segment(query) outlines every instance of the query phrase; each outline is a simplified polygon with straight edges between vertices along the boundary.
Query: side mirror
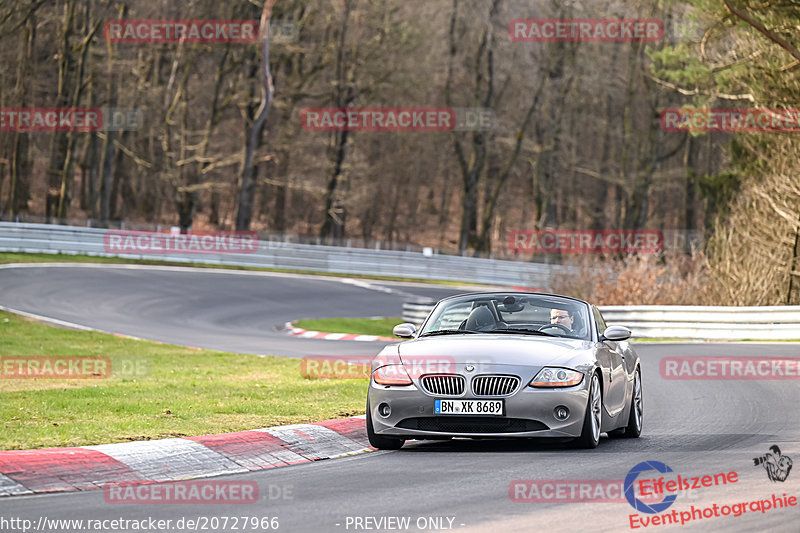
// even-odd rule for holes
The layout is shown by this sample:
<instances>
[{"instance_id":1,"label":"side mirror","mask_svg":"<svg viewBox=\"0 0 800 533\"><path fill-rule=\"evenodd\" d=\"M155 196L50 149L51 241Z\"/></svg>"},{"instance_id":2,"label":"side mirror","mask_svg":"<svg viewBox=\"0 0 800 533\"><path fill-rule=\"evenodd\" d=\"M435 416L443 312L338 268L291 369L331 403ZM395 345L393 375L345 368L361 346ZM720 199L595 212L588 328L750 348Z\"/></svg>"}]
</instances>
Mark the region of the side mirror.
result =
<instances>
[{"instance_id":1,"label":"side mirror","mask_svg":"<svg viewBox=\"0 0 800 533\"><path fill-rule=\"evenodd\" d=\"M409 323L401 323L403 324L396 325L393 329L393 333L396 337L403 338L413 338L416 333L416 328L413 324Z\"/></svg>"},{"instance_id":2,"label":"side mirror","mask_svg":"<svg viewBox=\"0 0 800 533\"><path fill-rule=\"evenodd\" d=\"M626 340L630 338L632 334L630 330L626 327L622 326L609 326L603 333L600 338L601 342L606 340L615 341L622 341Z\"/></svg>"}]
</instances>

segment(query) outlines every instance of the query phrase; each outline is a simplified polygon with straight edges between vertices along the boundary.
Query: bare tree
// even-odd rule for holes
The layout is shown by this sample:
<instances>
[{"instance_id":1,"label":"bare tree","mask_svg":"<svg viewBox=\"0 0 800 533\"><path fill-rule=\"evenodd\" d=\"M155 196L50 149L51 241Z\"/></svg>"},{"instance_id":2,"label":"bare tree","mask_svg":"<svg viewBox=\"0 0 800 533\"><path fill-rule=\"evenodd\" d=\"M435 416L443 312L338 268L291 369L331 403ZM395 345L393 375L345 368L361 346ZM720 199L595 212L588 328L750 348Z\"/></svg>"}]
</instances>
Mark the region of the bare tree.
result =
<instances>
[{"instance_id":1,"label":"bare tree","mask_svg":"<svg viewBox=\"0 0 800 533\"><path fill-rule=\"evenodd\" d=\"M270 68L270 23L275 0L265 0L260 21L259 38L262 54L260 72L260 81L262 94L261 101L257 114L248 134L241 174L238 197L239 198L236 225L236 230L248 230L251 224L255 186L255 181L253 177L253 159L257 141L265 122L273 100L274 90Z\"/></svg>"}]
</instances>

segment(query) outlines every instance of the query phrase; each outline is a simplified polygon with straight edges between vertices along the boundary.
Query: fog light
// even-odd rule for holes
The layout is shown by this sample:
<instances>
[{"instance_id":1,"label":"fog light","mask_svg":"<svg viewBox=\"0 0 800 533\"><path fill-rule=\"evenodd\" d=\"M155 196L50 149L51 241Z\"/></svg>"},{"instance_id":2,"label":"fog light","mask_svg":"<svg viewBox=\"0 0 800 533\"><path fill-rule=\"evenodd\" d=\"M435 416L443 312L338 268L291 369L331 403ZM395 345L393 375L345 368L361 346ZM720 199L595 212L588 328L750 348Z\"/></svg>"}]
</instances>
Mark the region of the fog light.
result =
<instances>
[{"instance_id":1,"label":"fog light","mask_svg":"<svg viewBox=\"0 0 800 533\"><path fill-rule=\"evenodd\" d=\"M383 417L387 417L391 414L391 410L389 405L387 403L383 403L379 405L378 410L379 414Z\"/></svg>"},{"instance_id":2,"label":"fog light","mask_svg":"<svg viewBox=\"0 0 800 533\"><path fill-rule=\"evenodd\" d=\"M554 415L557 420L561 421L566 420L569 416L569 409L564 406L557 406L554 410Z\"/></svg>"}]
</instances>

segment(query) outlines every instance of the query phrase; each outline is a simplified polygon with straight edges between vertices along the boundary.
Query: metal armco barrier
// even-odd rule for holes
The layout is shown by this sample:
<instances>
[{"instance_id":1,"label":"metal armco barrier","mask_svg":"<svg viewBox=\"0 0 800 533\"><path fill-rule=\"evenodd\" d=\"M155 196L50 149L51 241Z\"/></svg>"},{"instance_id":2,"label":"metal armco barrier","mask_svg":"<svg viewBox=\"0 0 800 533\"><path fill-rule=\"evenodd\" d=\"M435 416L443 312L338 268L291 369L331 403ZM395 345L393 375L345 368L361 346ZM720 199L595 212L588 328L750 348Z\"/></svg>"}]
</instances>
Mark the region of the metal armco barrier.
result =
<instances>
[{"instance_id":1,"label":"metal armco barrier","mask_svg":"<svg viewBox=\"0 0 800 533\"><path fill-rule=\"evenodd\" d=\"M600 308L606 323L621 324L630 328L635 336L641 338L665 338L727 340L800 340L800 306L753 306L749 307L701 306L601 306Z\"/></svg>"},{"instance_id":2,"label":"metal armco barrier","mask_svg":"<svg viewBox=\"0 0 800 533\"><path fill-rule=\"evenodd\" d=\"M104 248L103 237L107 229L44 224L0 222L0 251L38 253L79 254L226 265L352 274L473 282L491 284L549 287L553 273L574 271L569 267L537 263L496 260L456 256L436 255L427 256L423 253L289 243L278 241L259 241L258 251L254 253L201 253L130 254L108 253Z\"/></svg>"},{"instance_id":3,"label":"metal armco barrier","mask_svg":"<svg viewBox=\"0 0 800 533\"><path fill-rule=\"evenodd\" d=\"M623 325L631 329L634 338L668 338L692 340L800 340L800 306L744 307L664 306L600 306L599 308L607 324ZM419 326L433 307L433 303L415 300L404 303L403 310L403 320Z\"/></svg>"},{"instance_id":4,"label":"metal armco barrier","mask_svg":"<svg viewBox=\"0 0 800 533\"><path fill-rule=\"evenodd\" d=\"M432 301L415 300L413 301L406 301L403 305L403 313L402 318L404 322L411 323L419 327L433 308L436 302Z\"/></svg>"}]
</instances>

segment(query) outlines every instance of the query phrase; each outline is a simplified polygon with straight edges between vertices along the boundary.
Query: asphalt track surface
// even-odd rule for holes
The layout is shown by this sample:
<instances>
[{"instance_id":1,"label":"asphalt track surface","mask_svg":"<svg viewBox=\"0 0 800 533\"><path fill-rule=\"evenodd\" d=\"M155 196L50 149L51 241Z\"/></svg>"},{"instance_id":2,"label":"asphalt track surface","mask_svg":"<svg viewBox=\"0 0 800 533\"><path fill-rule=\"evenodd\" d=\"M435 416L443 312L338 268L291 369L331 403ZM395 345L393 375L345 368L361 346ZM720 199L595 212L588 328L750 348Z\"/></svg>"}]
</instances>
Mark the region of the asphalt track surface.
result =
<instances>
[{"instance_id":1,"label":"asphalt track surface","mask_svg":"<svg viewBox=\"0 0 800 533\"><path fill-rule=\"evenodd\" d=\"M292 337L278 330L288 321L306 318L389 316L402 316L402 303L409 297L420 296L438 299L465 291L445 286L396 283L260 272L172 267L107 265L93 266L63 264L46 266L0 268L0 306L106 331L174 344L235 352L298 357L333 354L376 354L385 343L352 341L330 341Z\"/></svg>"},{"instance_id":2,"label":"asphalt track surface","mask_svg":"<svg viewBox=\"0 0 800 533\"><path fill-rule=\"evenodd\" d=\"M800 497L800 467L796 466L785 482L770 482L763 468L752 463L774 444L795 461L800 460L800 391L797 380L664 380L659 373L659 359L668 356L800 356L800 346L788 343L742 344L638 344L637 349L642 359L645 421L642 438L631 440L602 439L599 448L589 451L574 450L563 444L523 441L457 440L446 442L411 442L399 451L383 451L215 479L257 481L261 500L250 505L123 505L106 503L102 491L16 497L0 499L0 517L32 519L137 519L172 520L171 532L178 520L207 517L210 532L213 517L278 517L279 531L518 531L800 531L800 506L717 518L706 518L680 525L631 528L630 516L637 513L627 502L519 503L510 498L509 488L515 480L622 480L639 461L661 461L685 477L736 471L737 483L682 494L668 511L686 511L785 496ZM190 344L223 348L216 343L239 340L227 349L246 352L249 345L294 356L313 345L316 353L351 353L352 345L377 344L285 338L281 343L271 328L294 317L398 315L400 295L324 279L252 278L221 274L74 268L0 269L0 305L127 334L173 342L186 337ZM379 284L383 287L432 295L424 288ZM398 527L396 522L376 522L389 517L409 517L409 527Z\"/></svg>"}]
</instances>

